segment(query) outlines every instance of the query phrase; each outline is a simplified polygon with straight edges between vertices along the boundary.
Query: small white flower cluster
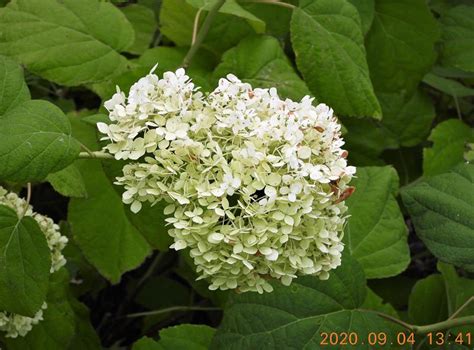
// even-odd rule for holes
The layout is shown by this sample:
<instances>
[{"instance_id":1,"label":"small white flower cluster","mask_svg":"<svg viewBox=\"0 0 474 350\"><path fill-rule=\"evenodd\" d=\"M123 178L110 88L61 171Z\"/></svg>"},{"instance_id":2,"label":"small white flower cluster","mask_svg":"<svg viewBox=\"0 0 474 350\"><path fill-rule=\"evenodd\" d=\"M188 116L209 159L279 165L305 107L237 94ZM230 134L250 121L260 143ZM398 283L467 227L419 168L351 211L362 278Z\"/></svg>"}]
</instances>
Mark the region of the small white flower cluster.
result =
<instances>
[{"instance_id":1,"label":"small white flower cluster","mask_svg":"<svg viewBox=\"0 0 474 350\"><path fill-rule=\"evenodd\" d=\"M32 217L38 224L45 236L51 253L51 267L50 272L53 273L61 268L67 262L62 254L62 250L69 240L59 232L59 227L50 218L34 212L31 205L14 193L9 192L0 185L0 205L4 205L14 210L20 218L23 215ZM0 331L6 332L6 337L12 337L23 336L29 332L33 326L43 319L43 309L48 308L45 302L41 309L36 313L34 317L30 317L4 312L0 312Z\"/></svg>"},{"instance_id":2,"label":"small white flower cluster","mask_svg":"<svg viewBox=\"0 0 474 350\"><path fill-rule=\"evenodd\" d=\"M106 104L112 124L98 123L98 129L110 143L104 148L118 159L132 160L123 169L123 176L117 178L117 184L124 186L123 200L135 213L140 210L143 202L156 203L163 200L171 204L165 207L166 221L174 226L168 233L175 239L171 247L177 250L189 248L200 278L210 278L210 289L269 292L273 289L268 279L278 279L287 286L298 275L314 275L327 280L330 271L341 264L342 239L346 208L343 201L353 190L348 184L356 169L346 163L347 152L341 149L344 143L340 136L340 126L331 109L323 104L314 107L308 95L299 102L279 99L276 89L255 89L231 75L219 81L218 87L206 96L199 91L180 68L176 73L166 72L161 80L152 72L131 87L128 97L119 90Z\"/></svg>"},{"instance_id":3,"label":"small white flower cluster","mask_svg":"<svg viewBox=\"0 0 474 350\"><path fill-rule=\"evenodd\" d=\"M29 317L16 314L9 314L4 312L0 312L0 331L6 332L6 337L15 338L19 336L24 336L38 323L43 320L43 310L47 308L47 304L43 303L42 307L33 317Z\"/></svg>"}]
</instances>

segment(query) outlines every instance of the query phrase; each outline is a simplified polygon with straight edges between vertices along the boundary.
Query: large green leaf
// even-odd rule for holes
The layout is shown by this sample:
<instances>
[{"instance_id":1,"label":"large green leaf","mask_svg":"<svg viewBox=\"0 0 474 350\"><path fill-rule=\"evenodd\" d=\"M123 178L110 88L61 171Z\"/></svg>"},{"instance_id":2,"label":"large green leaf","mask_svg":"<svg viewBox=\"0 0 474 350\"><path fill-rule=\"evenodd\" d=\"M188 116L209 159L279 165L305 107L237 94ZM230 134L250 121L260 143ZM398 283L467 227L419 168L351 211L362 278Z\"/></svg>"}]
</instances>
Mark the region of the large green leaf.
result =
<instances>
[{"instance_id":1,"label":"large green leaf","mask_svg":"<svg viewBox=\"0 0 474 350\"><path fill-rule=\"evenodd\" d=\"M433 274L417 282L412 290L409 298L408 313L410 320L413 324L422 325L430 324L440 322L448 318L448 314L446 294L446 290L443 277L438 274Z\"/></svg>"},{"instance_id":2,"label":"large green leaf","mask_svg":"<svg viewBox=\"0 0 474 350\"><path fill-rule=\"evenodd\" d=\"M433 143L433 147L424 149L423 166L423 172L425 176L431 176L445 172L449 170L459 163L463 161L463 156L467 142L474 142L474 130L458 119L450 119L439 124L432 131L428 139Z\"/></svg>"},{"instance_id":3,"label":"large green leaf","mask_svg":"<svg viewBox=\"0 0 474 350\"><path fill-rule=\"evenodd\" d=\"M435 58L434 44L439 35L438 27L427 5L425 0L375 0L375 17L371 28L366 38L367 56L371 76L376 92L404 92L411 94L425 74L430 70Z\"/></svg>"},{"instance_id":4,"label":"large green leaf","mask_svg":"<svg viewBox=\"0 0 474 350\"><path fill-rule=\"evenodd\" d=\"M347 248L351 253L361 264L368 278L379 278L397 275L407 267L410 261L410 256L407 241L407 231L402 214L395 199L398 189L398 177L396 171L390 167L358 167L357 176L351 183L357 190L346 202L351 216L346 227L346 238Z\"/></svg>"},{"instance_id":5,"label":"large green leaf","mask_svg":"<svg viewBox=\"0 0 474 350\"><path fill-rule=\"evenodd\" d=\"M110 3L93 0L13 0L4 8L0 8L0 53L12 57L27 66L29 70L49 80L65 85L75 85L102 80L124 69L126 65L126 59L118 53L132 44L134 39L133 28L122 13Z\"/></svg>"},{"instance_id":6,"label":"large green leaf","mask_svg":"<svg viewBox=\"0 0 474 350\"><path fill-rule=\"evenodd\" d=\"M443 15L442 20L442 44L441 61L445 66L458 68L467 71L474 72L474 6L466 6L462 5L453 8Z\"/></svg>"},{"instance_id":7,"label":"large green leaf","mask_svg":"<svg viewBox=\"0 0 474 350\"><path fill-rule=\"evenodd\" d=\"M455 168L449 173L441 174L406 188L402 193L403 201L414 223L417 235L421 238L431 252L441 260L459 266L474 267L474 182L474 164L463 164Z\"/></svg>"},{"instance_id":8,"label":"large green leaf","mask_svg":"<svg viewBox=\"0 0 474 350\"><path fill-rule=\"evenodd\" d=\"M223 320L214 338L211 348L216 349L273 349L277 348L286 349L314 349L325 348L320 345L321 339L321 332L357 332L359 339L367 339L367 332L390 332L382 319L370 312L357 310L364 302L366 295L365 279L361 267L347 255L342 258L342 266L331 272L330 280L322 281L315 277L306 276L297 278L289 288L275 282L273 292L262 295L255 293L234 294L226 307ZM357 349L369 349L369 345L359 343Z\"/></svg>"},{"instance_id":9,"label":"large green leaf","mask_svg":"<svg viewBox=\"0 0 474 350\"><path fill-rule=\"evenodd\" d=\"M0 204L0 310L32 317L40 308L45 300L48 288L51 263L50 253L45 236L34 219L30 217L24 217L20 219L14 211L8 207Z\"/></svg>"},{"instance_id":10,"label":"large green leaf","mask_svg":"<svg viewBox=\"0 0 474 350\"><path fill-rule=\"evenodd\" d=\"M79 155L80 145L71 135L70 123L60 109L49 102L37 100L24 102L0 116L0 179L22 182L35 181L44 179L49 173L58 171L67 166Z\"/></svg>"},{"instance_id":11,"label":"large green leaf","mask_svg":"<svg viewBox=\"0 0 474 350\"><path fill-rule=\"evenodd\" d=\"M299 8L294 9L291 25L291 37L298 67L310 89L319 101L326 103L332 107L339 114L351 116L367 116L381 118L381 109L373 90L367 65L359 15L355 7L345 0L322 0L318 1L302 0Z\"/></svg>"},{"instance_id":12,"label":"large green leaf","mask_svg":"<svg viewBox=\"0 0 474 350\"><path fill-rule=\"evenodd\" d=\"M402 146L407 147L415 146L424 140L428 134L433 120L435 116L435 111L432 102L429 97L420 90L416 90L414 94L407 96L397 93L381 93L377 95L381 104L383 113L383 118L381 122L382 127L385 133L385 142L388 144L394 144L398 147Z\"/></svg>"},{"instance_id":13,"label":"large green leaf","mask_svg":"<svg viewBox=\"0 0 474 350\"><path fill-rule=\"evenodd\" d=\"M216 69L213 75L215 81L229 73L235 74L240 79L251 84L255 87L266 88L276 87L280 95L284 98L288 97L297 100L310 93L306 85L297 74L294 70L279 43L275 38L268 36L253 36L242 40L237 46L227 51L223 56L222 61Z\"/></svg>"},{"instance_id":14,"label":"large green leaf","mask_svg":"<svg viewBox=\"0 0 474 350\"><path fill-rule=\"evenodd\" d=\"M85 183L88 195L87 199L80 199L72 198L69 204L68 218L74 239L90 263L95 266L100 273L114 283L118 282L123 273L140 265L150 252L150 247L144 238L130 222L126 213L127 208L122 204L120 195L116 192L103 170L99 160L83 160L77 162ZM98 149L94 127L82 122L77 118L72 118L73 124L73 131L83 143L93 150Z\"/></svg>"},{"instance_id":15,"label":"large green leaf","mask_svg":"<svg viewBox=\"0 0 474 350\"><path fill-rule=\"evenodd\" d=\"M69 277L66 269L62 269L52 275L47 298L47 308L43 313L43 320L33 327L31 331L24 337L13 338L6 338L5 341L9 350L34 350L38 349L57 350L85 350L97 350L101 349L99 340L88 320L88 312L85 306L72 297L69 288ZM87 345L80 349L79 344Z\"/></svg>"},{"instance_id":16,"label":"large green leaf","mask_svg":"<svg viewBox=\"0 0 474 350\"><path fill-rule=\"evenodd\" d=\"M202 325L182 324L177 326L163 329L159 332L160 337L160 341L155 341L151 338L145 337L136 342L133 346L133 350L208 350L215 332L215 329L208 326Z\"/></svg>"},{"instance_id":17,"label":"large green leaf","mask_svg":"<svg viewBox=\"0 0 474 350\"><path fill-rule=\"evenodd\" d=\"M142 54L150 45L158 25L153 10L145 6L133 4L122 8L122 11L134 28L135 36L133 44L125 51L136 54Z\"/></svg>"},{"instance_id":18,"label":"large green leaf","mask_svg":"<svg viewBox=\"0 0 474 350\"><path fill-rule=\"evenodd\" d=\"M160 25L161 33L170 39L179 46L190 46L192 39L193 27L197 9L190 5L184 0L163 0L160 13ZM226 50L235 45L244 37L255 32L252 28L244 19L231 15L219 13L215 18L209 31L202 45L202 47L214 53L219 55ZM201 15L201 20L205 17Z\"/></svg>"}]
</instances>

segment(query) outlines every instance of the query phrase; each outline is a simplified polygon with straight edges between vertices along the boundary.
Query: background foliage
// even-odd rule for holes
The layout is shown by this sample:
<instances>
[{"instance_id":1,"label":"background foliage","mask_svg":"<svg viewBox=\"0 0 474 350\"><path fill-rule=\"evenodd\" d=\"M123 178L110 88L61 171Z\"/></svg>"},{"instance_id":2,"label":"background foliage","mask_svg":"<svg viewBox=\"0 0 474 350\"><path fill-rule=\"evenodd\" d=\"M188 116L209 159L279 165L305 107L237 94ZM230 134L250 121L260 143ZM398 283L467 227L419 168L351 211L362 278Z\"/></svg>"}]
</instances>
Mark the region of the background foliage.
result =
<instances>
[{"instance_id":1,"label":"background foliage","mask_svg":"<svg viewBox=\"0 0 474 350\"><path fill-rule=\"evenodd\" d=\"M449 319L474 317L474 273L474 165L468 163L474 159L474 4L469 0L287 0L288 6L279 6L271 1L227 0L216 15L196 55L189 61L188 74L205 90L212 90L219 78L230 72L257 87L277 87L281 96L298 99L308 94L333 107L343 124L350 163L358 167L355 194L346 201L351 215L345 231L346 248L343 263L326 282L310 277L299 278L289 287L276 285L273 294L210 292L205 281L197 281L188 254L170 251L161 205L146 208L134 215L122 204L120 189L112 184L123 163L107 160L79 158L80 152L101 150L94 123L105 120L103 104L115 91L116 84L124 91L159 62L157 73L180 68L191 45L195 20L200 28L217 0L10 0L0 0L0 185L26 196L25 184L33 183L31 201L37 211L54 218L70 241L66 249L67 266L50 276L48 250L33 219L18 219L10 209L0 205L0 310L31 316L47 301L44 320L24 337L14 339L0 336L0 342L8 349L218 349L320 348L320 332L357 332L362 339L370 332L384 332L392 337L404 325L429 325ZM456 333L472 331L472 326L451 328L449 323L442 333L454 343ZM411 329L417 333L415 349L435 348L418 328ZM467 349L473 345L456 343L448 348Z\"/></svg>"}]
</instances>

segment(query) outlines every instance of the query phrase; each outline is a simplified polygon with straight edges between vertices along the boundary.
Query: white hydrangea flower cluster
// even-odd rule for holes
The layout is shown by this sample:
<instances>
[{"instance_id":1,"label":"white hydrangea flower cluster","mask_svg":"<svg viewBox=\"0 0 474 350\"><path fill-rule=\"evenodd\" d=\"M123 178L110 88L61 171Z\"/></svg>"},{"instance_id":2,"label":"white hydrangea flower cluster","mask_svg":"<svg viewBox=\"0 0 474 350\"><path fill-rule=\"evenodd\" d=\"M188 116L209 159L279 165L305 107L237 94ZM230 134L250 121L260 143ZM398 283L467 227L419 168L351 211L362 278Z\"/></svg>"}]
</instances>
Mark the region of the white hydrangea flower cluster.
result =
<instances>
[{"instance_id":1,"label":"white hydrangea flower cluster","mask_svg":"<svg viewBox=\"0 0 474 350\"><path fill-rule=\"evenodd\" d=\"M123 176L117 178L117 184L124 186L123 202L131 205L132 212L138 212L144 202L156 203L162 199L170 203L165 209L168 223L174 227L168 233L175 239L171 247L177 250L189 248L200 278L210 278L210 289L237 289L241 291L273 291L268 279L278 279L286 286L299 275L314 275L327 280L330 271L341 264L342 239L346 208L343 201L353 190L348 184L357 169L346 164L347 152L340 148L345 144L340 135L340 126L331 109L323 104L312 106L313 99L307 96L299 102L279 98L276 89L255 89L231 75L219 81L218 87L206 96L200 92L181 68L174 72L166 72L161 80L152 72L131 87L128 97L119 90L106 104L112 124L98 123L98 128L109 142L104 148L118 159L132 160L123 169Z\"/></svg>"},{"instance_id":2,"label":"white hydrangea flower cluster","mask_svg":"<svg viewBox=\"0 0 474 350\"><path fill-rule=\"evenodd\" d=\"M38 224L45 236L51 253L51 267L50 272L53 273L61 268L67 262L61 252L69 240L66 237L61 235L58 225L54 223L52 219L34 212L32 206L28 204L26 200L20 198L17 194L9 192L0 185L0 205L4 205L16 211L19 217L23 215L32 217ZM43 319L43 310L47 308L47 304L45 302L41 309L36 313L34 317L30 317L4 312L0 312L0 331L6 332L6 337L11 337L24 336L31 330L33 326Z\"/></svg>"}]
</instances>

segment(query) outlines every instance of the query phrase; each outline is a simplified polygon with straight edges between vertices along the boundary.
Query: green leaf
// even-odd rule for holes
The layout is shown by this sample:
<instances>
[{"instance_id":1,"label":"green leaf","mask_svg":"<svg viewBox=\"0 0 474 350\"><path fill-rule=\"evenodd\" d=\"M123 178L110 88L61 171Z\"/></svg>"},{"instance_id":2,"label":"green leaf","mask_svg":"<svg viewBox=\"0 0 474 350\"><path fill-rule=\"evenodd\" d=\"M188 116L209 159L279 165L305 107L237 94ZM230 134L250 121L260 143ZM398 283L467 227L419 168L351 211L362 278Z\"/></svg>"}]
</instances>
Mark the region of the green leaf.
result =
<instances>
[{"instance_id":1,"label":"green leaf","mask_svg":"<svg viewBox=\"0 0 474 350\"><path fill-rule=\"evenodd\" d=\"M253 85L253 87L266 88L276 87L280 96L298 100L310 93L306 85L296 73L284 53L277 39L269 36L253 36L242 40L237 46L227 51L223 56L221 62L214 72L213 76L216 81L230 73L234 74L240 79Z\"/></svg>"},{"instance_id":2,"label":"green leaf","mask_svg":"<svg viewBox=\"0 0 474 350\"><path fill-rule=\"evenodd\" d=\"M442 42L441 61L443 65L460 69L474 73L474 6L467 6L461 5L453 8L444 14L441 21L442 25Z\"/></svg>"},{"instance_id":3,"label":"green leaf","mask_svg":"<svg viewBox=\"0 0 474 350\"><path fill-rule=\"evenodd\" d=\"M82 349L93 350L97 350L101 349L100 342L92 327L89 322L87 308L72 297L68 287L69 281L69 277L66 269L62 269L52 275L47 300L48 307L43 314L43 320L36 325L23 337L5 339L8 349L13 350L34 350L38 349L57 350L77 350ZM81 344L86 345L86 347L77 347Z\"/></svg>"},{"instance_id":4,"label":"green leaf","mask_svg":"<svg viewBox=\"0 0 474 350\"><path fill-rule=\"evenodd\" d=\"M474 96L474 89L467 87L459 82L455 80L449 79L444 78L432 73L428 73L423 79L424 83L438 90L454 97L461 97Z\"/></svg>"},{"instance_id":5,"label":"green leaf","mask_svg":"<svg viewBox=\"0 0 474 350\"><path fill-rule=\"evenodd\" d=\"M427 180L415 184L405 189L402 193L403 201L411 217L417 233L432 253L441 260L459 266L474 267L474 218L473 214L474 208L474 164L464 164L454 168L451 172L435 176Z\"/></svg>"},{"instance_id":6,"label":"green leaf","mask_svg":"<svg viewBox=\"0 0 474 350\"><path fill-rule=\"evenodd\" d=\"M388 303L384 302L382 298L369 288L367 288L367 295L365 300L361 307L361 308L366 309L379 311L397 318L399 317L396 311L392 305Z\"/></svg>"},{"instance_id":7,"label":"green leaf","mask_svg":"<svg viewBox=\"0 0 474 350\"><path fill-rule=\"evenodd\" d=\"M48 288L51 263L50 253L45 236L34 219L29 217L18 218L17 213L5 205L0 205L0 310L4 310L9 312L31 317L39 310L45 300Z\"/></svg>"},{"instance_id":8,"label":"green leaf","mask_svg":"<svg viewBox=\"0 0 474 350\"><path fill-rule=\"evenodd\" d=\"M248 11L252 13L266 23L265 33L274 36L278 38L285 38L288 34L290 29L289 28L292 11L287 8L280 6L272 6L266 3L250 2L240 1L242 6ZM293 0L286 0L285 2L294 4L297 1Z\"/></svg>"},{"instance_id":9,"label":"green leaf","mask_svg":"<svg viewBox=\"0 0 474 350\"><path fill-rule=\"evenodd\" d=\"M120 8L134 28L135 38L133 44L125 51L135 54L142 54L145 50L149 48L158 25L156 21L154 11L145 6L134 4L130 5L122 8Z\"/></svg>"},{"instance_id":10,"label":"green leaf","mask_svg":"<svg viewBox=\"0 0 474 350\"><path fill-rule=\"evenodd\" d=\"M392 93L382 93L377 95L381 104L384 117L381 122L382 127L385 133L385 144L393 144L397 146L409 147L417 145L424 140L428 134L435 116L435 111L432 102L429 97L420 90L416 90L414 94L410 96L405 96L404 94Z\"/></svg>"},{"instance_id":11,"label":"green leaf","mask_svg":"<svg viewBox=\"0 0 474 350\"><path fill-rule=\"evenodd\" d=\"M466 278L460 277L453 266L439 262L437 268L440 272L444 280L447 299L448 315L450 316L462 306L467 301L474 295L474 280ZM458 317L474 315L474 304L471 304L458 314Z\"/></svg>"},{"instance_id":12,"label":"green leaf","mask_svg":"<svg viewBox=\"0 0 474 350\"><path fill-rule=\"evenodd\" d=\"M133 28L122 13L110 3L93 0L13 0L4 8L0 8L0 53L14 58L23 64L32 72L46 79L65 85L77 85L102 80L124 69L126 65L126 59L118 53L131 45L134 39Z\"/></svg>"},{"instance_id":13,"label":"green leaf","mask_svg":"<svg viewBox=\"0 0 474 350\"><path fill-rule=\"evenodd\" d=\"M381 109L373 90L367 65L359 15L355 7L345 0L323 0L319 1L301 0L299 8L294 9L291 25L291 38L296 57L296 63L310 89L319 101L326 103L332 107L339 114L351 116L368 116L380 119L381 115Z\"/></svg>"},{"instance_id":14,"label":"green leaf","mask_svg":"<svg viewBox=\"0 0 474 350\"><path fill-rule=\"evenodd\" d=\"M348 221L345 231L347 235L346 241L348 250L361 264L364 269L367 278L382 278L396 275L405 270L410 261L409 248L407 242L407 231L402 214L395 198L398 190L398 177L396 171L390 167L358 167L357 176L350 184L356 188L355 192L346 202L351 216Z\"/></svg>"},{"instance_id":15,"label":"green leaf","mask_svg":"<svg viewBox=\"0 0 474 350\"><path fill-rule=\"evenodd\" d=\"M49 102L37 100L25 102L8 111L0 117L0 179L22 182L43 180L48 174L62 169L74 161L80 152L80 145L72 136L69 122L61 110Z\"/></svg>"},{"instance_id":16,"label":"green leaf","mask_svg":"<svg viewBox=\"0 0 474 350\"><path fill-rule=\"evenodd\" d=\"M275 282L273 292L262 295L254 293L233 294L224 312L224 318L214 338L211 348L222 349L273 349L277 348L308 349L320 349L321 332L356 332L360 339L366 339L368 332L384 331L387 335L390 331L382 320L371 312L357 310L363 303L366 297L365 278L361 267L346 254L342 260L342 265L331 273L329 280L322 281L314 277L306 276L296 278L288 288ZM368 345L359 343L357 349L369 349Z\"/></svg>"},{"instance_id":17,"label":"green leaf","mask_svg":"<svg viewBox=\"0 0 474 350\"><path fill-rule=\"evenodd\" d=\"M190 5L184 0L163 0L160 13L160 25L161 33L174 42L177 46L191 46L194 22L197 9ZM244 19L235 16L219 13L215 17L211 27L202 45L202 47L218 55L231 47L235 46L242 38L255 32ZM203 17L205 16L201 16L201 25Z\"/></svg>"},{"instance_id":18,"label":"green leaf","mask_svg":"<svg viewBox=\"0 0 474 350\"><path fill-rule=\"evenodd\" d=\"M425 325L439 322L447 319L448 315L445 284L442 276L438 274L434 274L418 281L413 288L409 298L408 313L411 323L419 325Z\"/></svg>"},{"instance_id":19,"label":"green leaf","mask_svg":"<svg viewBox=\"0 0 474 350\"><path fill-rule=\"evenodd\" d=\"M456 119L449 119L436 126L432 131L428 139L429 141L433 142L433 147L424 149L423 166L423 172L425 176L433 176L445 172L449 170L459 163L464 161L463 154L465 150L465 145L470 142L474 142L474 130L461 121Z\"/></svg>"},{"instance_id":20,"label":"green leaf","mask_svg":"<svg viewBox=\"0 0 474 350\"><path fill-rule=\"evenodd\" d=\"M129 220L140 232L146 239L151 246L161 251L166 251L172 243L173 241L172 237L168 235L168 227L166 226L165 217L163 210L167 204L164 202L160 202L153 206L145 203L139 213L135 214L128 210L126 212Z\"/></svg>"},{"instance_id":21,"label":"green leaf","mask_svg":"<svg viewBox=\"0 0 474 350\"><path fill-rule=\"evenodd\" d=\"M364 35L368 32L372 24L374 16L375 10L375 0L347 0L354 6L355 6L359 13L361 21L362 31Z\"/></svg>"},{"instance_id":22,"label":"green leaf","mask_svg":"<svg viewBox=\"0 0 474 350\"><path fill-rule=\"evenodd\" d=\"M84 181L81 174L76 165L72 164L56 173L49 174L46 179L53 187L57 192L64 196L69 197L75 197L80 198L87 197L87 192L85 186Z\"/></svg>"},{"instance_id":23,"label":"green leaf","mask_svg":"<svg viewBox=\"0 0 474 350\"><path fill-rule=\"evenodd\" d=\"M215 329L208 326L202 325L182 324L177 326L162 329L159 334L161 339L157 341L147 337L142 338L133 345L133 350L208 350L215 332Z\"/></svg>"},{"instance_id":24,"label":"green leaf","mask_svg":"<svg viewBox=\"0 0 474 350\"><path fill-rule=\"evenodd\" d=\"M425 0L375 0L375 17L371 28L366 38L367 59L373 84L376 92L403 92L411 94L423 77L430 69L435 59L434 43L438 40L439 33L438 26L429 9Z\"/></svg>"},{"instance_id":25,"label":"green leaf","mask_svg":"<svg viewBox=\"0 0 474 350\"><path fill-rule=\"evenodd\" d=\"M347 128L348 132L344 135L345 147L349 153L349 162L354 165L361 166L384 165L384 162L379 159L379 156L386 147L387 139L377 120L366 118L358 119L347 117L345 118L341 118L343 125ZM364 137L360 137L360 135L364 135Z\"/></svg>"},{"instance_id":26,"label":"green leaf","mask_svg":"<svg viewBox=\"0 0 474 350\"><path fill-rule=\"evenodd\" d=\"M220 13L223 13L236 16L245 19L254 29L258 33L264 33L266 25L264 21L257 17L253 14L245 9L235 0L226 0L222 7L219 10ZM217 0L186 0L187 3L196 8L208 11L216 4Z\"/></svg>"},{"instance_id":27,"label":"green leaf","mask_svg":"<svg viewBox=\"0 0 474 350\"><path fill-rule=\"evenodd\" d=\"M88 199L71 199L69 203L68 218L74 239L83 252L88 261L97 268L99 272L113 283L119 282L122 274L140 265L150 252L150 247L144 238L130 222L126 213L129 209L122 204L121 197L115 190L105 174L99 160L84 160L76 162L83 177L88 195ZM98 148L96 141L96 135L93 127L82 122L77 117L72 119L73 131L89 149L94 150Z\"/></svg>"},{"instance_id":28,"label":"green leaf","mask_svg":"<svg viewBox=\"0 0 474 350\"><path fill-rule=\"evenodd\" d=\"M23 71L19 65L6 57L0 56L0 115L3 115L10 110L11 110L23 102L30 100L30 94L27 85L24 80Z\"/></svg>"}]
</instances>

